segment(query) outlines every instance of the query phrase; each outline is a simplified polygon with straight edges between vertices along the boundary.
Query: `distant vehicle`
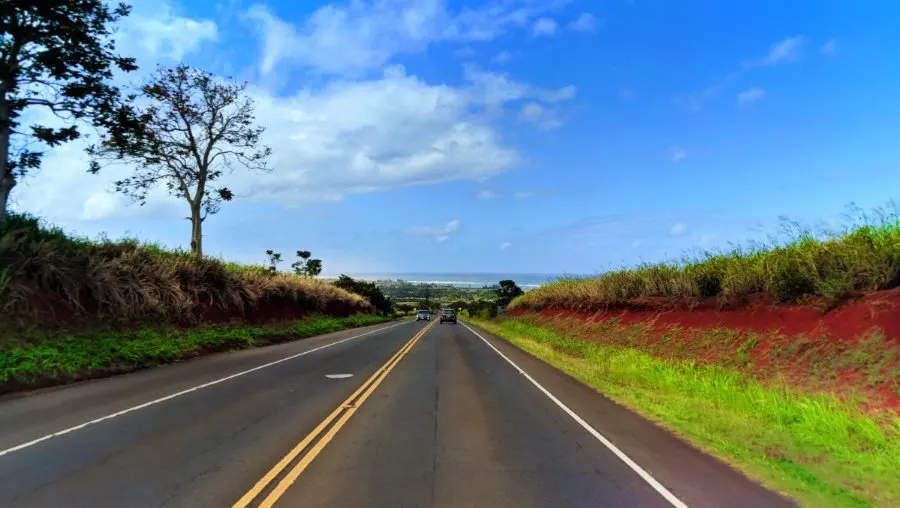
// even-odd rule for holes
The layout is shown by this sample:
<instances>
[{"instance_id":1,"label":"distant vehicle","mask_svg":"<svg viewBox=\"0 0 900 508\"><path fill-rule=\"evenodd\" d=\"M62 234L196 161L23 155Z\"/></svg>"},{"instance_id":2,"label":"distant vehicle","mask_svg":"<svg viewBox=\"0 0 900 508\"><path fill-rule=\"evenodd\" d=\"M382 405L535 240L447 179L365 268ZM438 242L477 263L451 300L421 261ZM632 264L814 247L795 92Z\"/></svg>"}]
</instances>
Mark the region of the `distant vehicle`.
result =
<instances>
[{"instance_id":1,"label":"distant vehicle","mask_svg":"<svg viewBox=\"0 0 900 508\"><path fill-rule=\"evenodd\" d=\"M451 308L445 308L440 311L440 324L442 324L446 321L447 322L452 322L453 324L457 324L457 317L456 310Z\"/></svg>"},{"instance_id":2,"label":"distant vehicle","mask_svg":"<svg viewBox=\"0 0 900 508\"><path fill-rule=\"evenodd\" d=\"M416 317L416 321L424 320L426 321L430 321L430 314L428 310L419 310Z\"/></svg>"}]
</instances>

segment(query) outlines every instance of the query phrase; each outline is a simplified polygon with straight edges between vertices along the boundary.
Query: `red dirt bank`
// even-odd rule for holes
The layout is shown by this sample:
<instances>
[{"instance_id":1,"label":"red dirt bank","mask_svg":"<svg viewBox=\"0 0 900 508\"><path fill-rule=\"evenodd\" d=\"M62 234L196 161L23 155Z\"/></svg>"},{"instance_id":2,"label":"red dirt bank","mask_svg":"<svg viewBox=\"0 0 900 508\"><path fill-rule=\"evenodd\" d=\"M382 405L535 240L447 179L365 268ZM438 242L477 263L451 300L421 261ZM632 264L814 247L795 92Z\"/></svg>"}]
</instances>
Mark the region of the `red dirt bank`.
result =
<instances>
[{"instance_id":1,"label":"red dirt bank","mask_svg":"<svg viewBox=\"0 0 900 508\"><path fill-rule=\"evenodd\" d=\"M866 295L832 308L826 307L823 302L812 302L802 305L780 306L763 299L750 300L738 305L723 305L720 301L710 300L688 304L659 300L640 300L626 306L592 313L578 313L566 310L544 309L536 313L523 308L512 310L506 315L529 319L591 341L646 350L658 356L675 359L687 359L734 368L762 381L771 381L782 375L793 385L812 390L866 396L868 409L900 409L900 288Z\"/></svg>"}]
</instances>

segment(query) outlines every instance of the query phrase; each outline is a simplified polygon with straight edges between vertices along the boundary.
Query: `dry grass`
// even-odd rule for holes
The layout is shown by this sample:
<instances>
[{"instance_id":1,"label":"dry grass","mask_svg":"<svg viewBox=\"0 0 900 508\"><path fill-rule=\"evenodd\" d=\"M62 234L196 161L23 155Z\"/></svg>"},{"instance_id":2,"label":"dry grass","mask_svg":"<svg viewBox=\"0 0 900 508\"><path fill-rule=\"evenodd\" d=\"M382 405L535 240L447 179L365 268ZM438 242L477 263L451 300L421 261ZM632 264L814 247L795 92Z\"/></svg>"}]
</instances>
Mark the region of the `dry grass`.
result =
<instances>
[{"instance_id":1,"label":"dry grass","mask_svg":"<svg viewBox=\"0 0 900 508\"><path fill-rule=\"evenodd\" d=\"M643 298L663 298L675 300L687 300L713 297L736 298L765 294L780 302L793 302L816 296L838 299L857 294L900 286L900 215L892 205L889 212L879 208L873 216L863 214L851 221L849 226L840 232L826 231L815 233L794 223L786 223L781 236L771 238L769 244L735 248L729 252L704 253L677 263L644 265L634 269L611 272L594 278L560 280L537 288L512 302L511 308L522 307L537 309L555 308L577 311L593 311Z\"/></svg>"},{"instance_id":2,"label":"dry grass","mask_svg":"<svg viewBox=\"0 0 900 508\"><path fill-rule=\"evenodd\" d=\"M289 275L269 275L264 267L237 265L210 258L196 260L184 251L169 251L133 240L92 242L86 239L70 237L58 228L48 227L31 217L13 215L0 233L0 308L4 315L3 325L29 323L80 322L193 324L196 319L196 308L200 306L218 311L223 315L242 316L247 310L267 305L289 306L301 312L335 315L346 315L369 310L370 306L363 298L321 281Z\"/></svg>"}]
</instances>

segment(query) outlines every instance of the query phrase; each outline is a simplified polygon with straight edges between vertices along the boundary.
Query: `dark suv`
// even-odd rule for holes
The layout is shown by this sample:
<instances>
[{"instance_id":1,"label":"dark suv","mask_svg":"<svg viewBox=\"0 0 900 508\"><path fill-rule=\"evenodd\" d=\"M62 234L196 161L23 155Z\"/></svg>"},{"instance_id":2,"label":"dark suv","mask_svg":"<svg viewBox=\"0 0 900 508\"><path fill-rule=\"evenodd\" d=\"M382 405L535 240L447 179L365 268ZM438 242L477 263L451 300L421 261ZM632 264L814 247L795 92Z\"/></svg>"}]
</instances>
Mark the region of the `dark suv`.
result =
<instances>
[{"instance_id":1,"label":"dark suv","mask_svg":"<svg viewBox=\"0 0 900 508\"><path fill-rule=\"evenodd\" d=\"M442 309L440 312L440 324L442 324L446 321L447 322L451 322L456 325L457 321L456 310L447 308L449 309Z\"/></svg>"}]
</instances>

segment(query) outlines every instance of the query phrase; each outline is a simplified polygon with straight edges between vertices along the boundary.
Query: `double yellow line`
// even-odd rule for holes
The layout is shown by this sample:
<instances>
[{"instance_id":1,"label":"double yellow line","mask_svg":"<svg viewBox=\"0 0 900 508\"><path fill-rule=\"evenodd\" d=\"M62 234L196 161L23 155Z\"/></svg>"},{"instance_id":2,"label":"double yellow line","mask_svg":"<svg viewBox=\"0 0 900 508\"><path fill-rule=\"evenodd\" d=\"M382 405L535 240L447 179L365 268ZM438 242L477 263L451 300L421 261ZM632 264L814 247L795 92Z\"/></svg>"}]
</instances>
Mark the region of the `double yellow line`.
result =
<instances>
[{"instance_id":1,"label":"double yellow line","mask_svg":"<svg viewBox=\"0 0 900 508\"><path fill-rule=\"evenodd\" d=\"M290 465L296 461L294 465L281 479L258 506L267 508L272 507L347 422L363 403L385 379L389 373L412 348L416 343L435 323L432 322L415 335L353 393L318 425L270 470L243 496L234 504L232 508L246 508ZM308 446L324 432L322 436L312 447Z\"/></svg>"}]
</instances>

